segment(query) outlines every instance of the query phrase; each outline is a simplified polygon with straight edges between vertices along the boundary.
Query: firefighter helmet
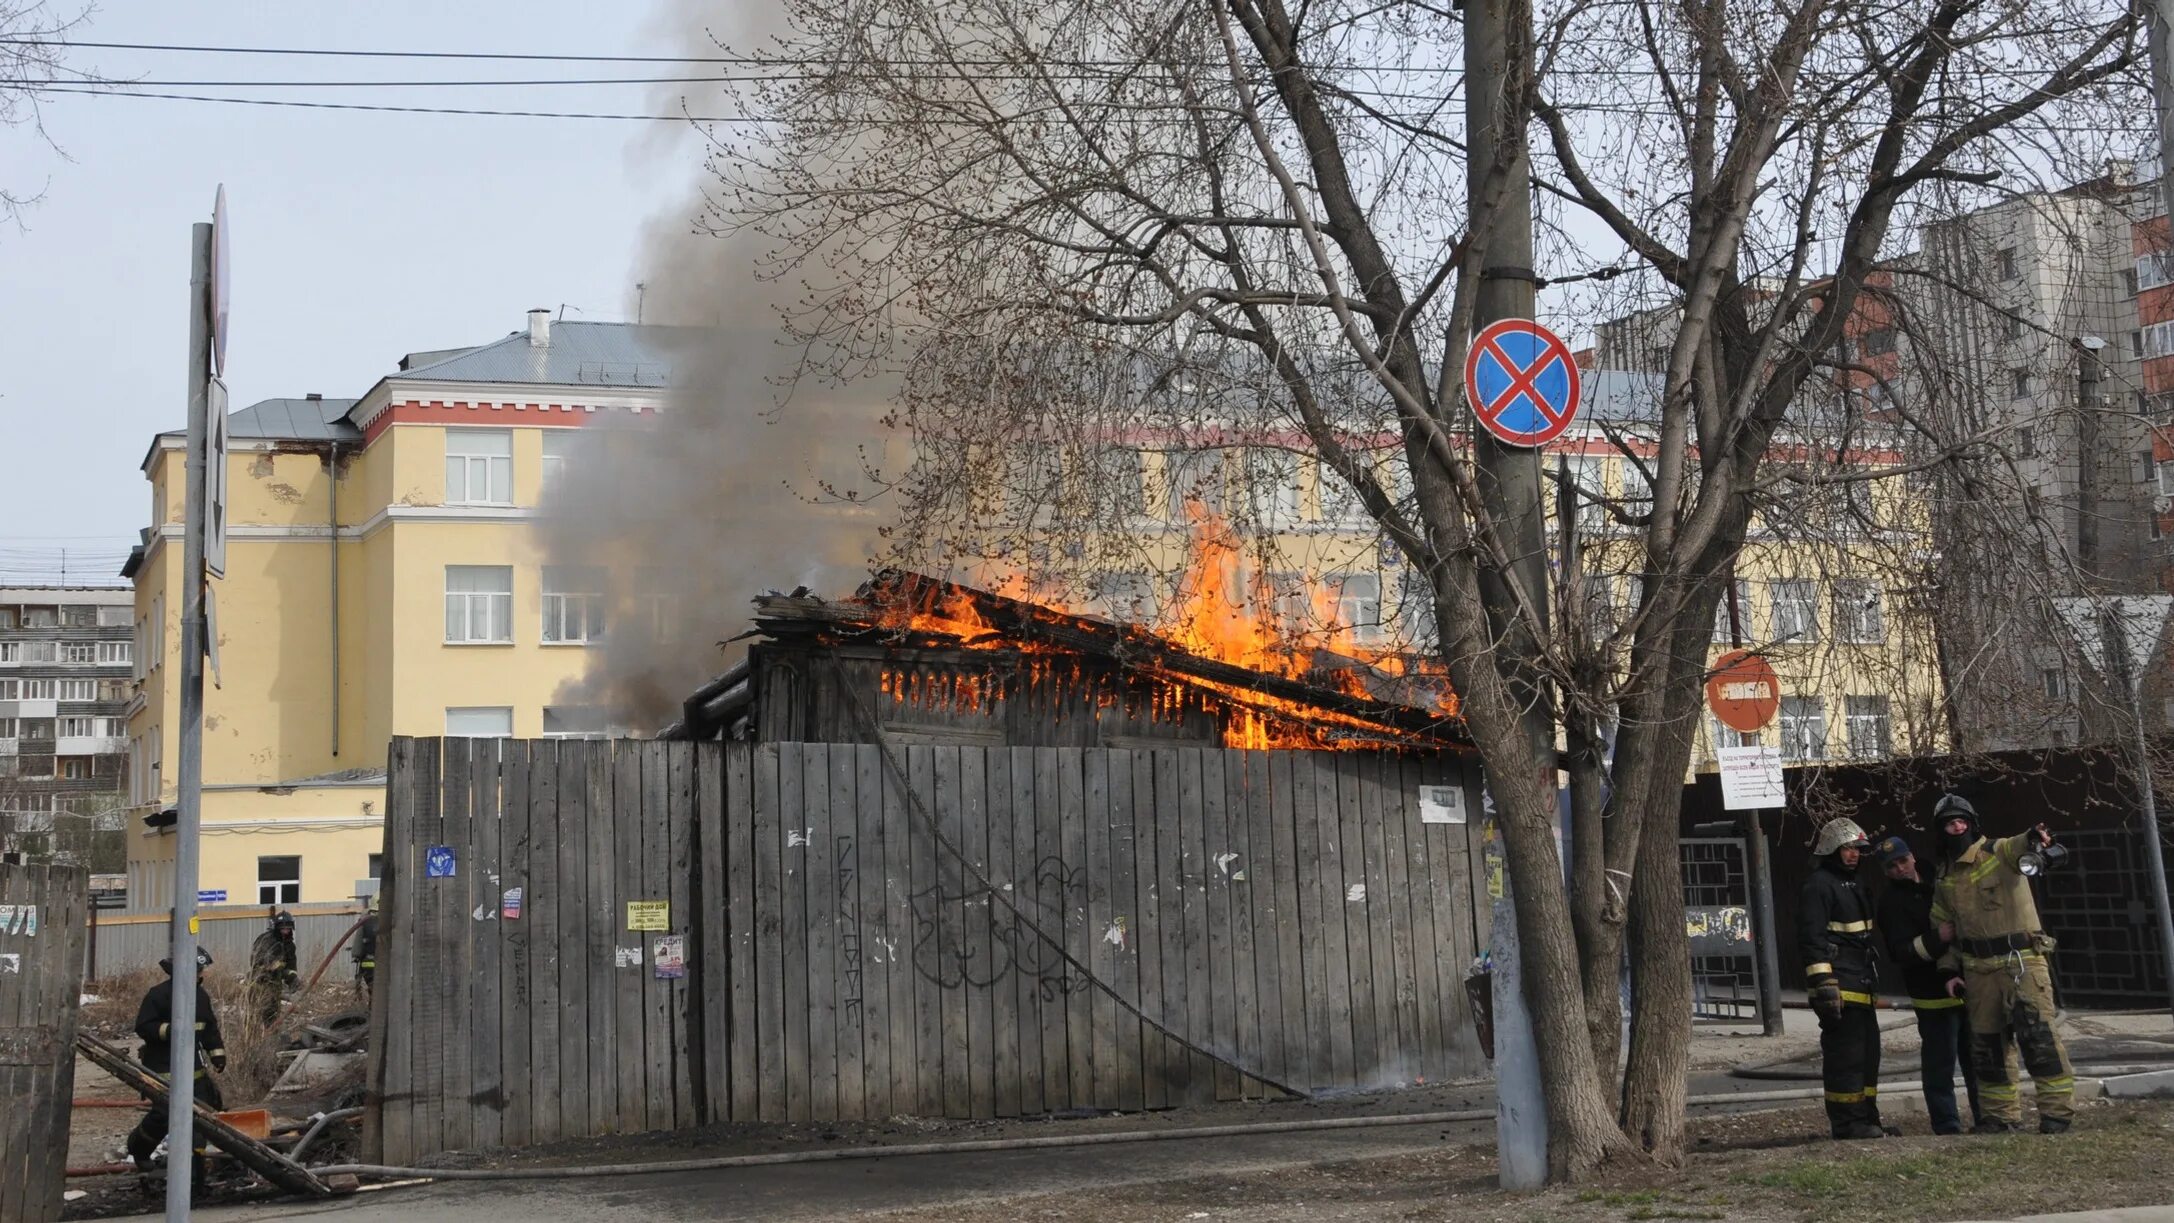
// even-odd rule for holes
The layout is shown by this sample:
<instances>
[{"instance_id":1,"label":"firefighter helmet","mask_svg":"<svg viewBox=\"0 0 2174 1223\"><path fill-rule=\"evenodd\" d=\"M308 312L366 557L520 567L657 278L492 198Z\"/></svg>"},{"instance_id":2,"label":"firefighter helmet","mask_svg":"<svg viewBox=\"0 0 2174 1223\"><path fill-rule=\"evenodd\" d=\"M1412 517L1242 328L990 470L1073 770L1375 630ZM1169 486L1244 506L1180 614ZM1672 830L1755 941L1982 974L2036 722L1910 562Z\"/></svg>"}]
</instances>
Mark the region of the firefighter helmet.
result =
<instances>
[{"instance_id":1,"label":"firefighter helmet","mask_svg":"<svg viewBox=\"0 0 2174 1223\"><path fill-rule=\"evenodd\" d=\"M1847 818L1836 818L1822 826L1814 848L1815 856L1824 856L1832 854L1845 847L1854 846L1862 850L1870 849L1870 840L1858 824Z\"/></svg>"}]
</instances>

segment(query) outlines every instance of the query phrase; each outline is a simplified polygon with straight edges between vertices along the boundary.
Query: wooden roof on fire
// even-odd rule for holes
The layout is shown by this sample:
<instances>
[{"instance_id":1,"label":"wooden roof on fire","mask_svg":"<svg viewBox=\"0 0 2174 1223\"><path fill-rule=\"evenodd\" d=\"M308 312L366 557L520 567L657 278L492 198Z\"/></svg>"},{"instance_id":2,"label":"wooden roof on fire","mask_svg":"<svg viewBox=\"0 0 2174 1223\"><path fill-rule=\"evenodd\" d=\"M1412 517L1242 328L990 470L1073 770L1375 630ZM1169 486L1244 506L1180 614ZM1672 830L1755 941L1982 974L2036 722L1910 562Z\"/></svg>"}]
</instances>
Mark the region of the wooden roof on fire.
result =
<instances>
[{"instance_id":1,"label":"wooden roof on fire","mask_svg":"<svg viewBox=\"0 0 2174 1223\"><path fill-rule=\"evenodd\" d=\"M755 600L755 638L810 649L850 646L904 651L1012 651L1040 656L1065 655L1208 693L1221 704L1315 727L1338 746L1454 751L1470 746L1447 677L1428 661L1387 656L1370 661L1325 649L1302 650L1291 674L1275 674L1203 656L1144 628L1095 616L1077 614L908 571L889 570L877 574L849 599L828 600L802 592L766 595ZM744 661L688 697L682 720L660 733L667 738L708 739L726 732L755 698L749 666Z\"/></svg>"}]
</instances>

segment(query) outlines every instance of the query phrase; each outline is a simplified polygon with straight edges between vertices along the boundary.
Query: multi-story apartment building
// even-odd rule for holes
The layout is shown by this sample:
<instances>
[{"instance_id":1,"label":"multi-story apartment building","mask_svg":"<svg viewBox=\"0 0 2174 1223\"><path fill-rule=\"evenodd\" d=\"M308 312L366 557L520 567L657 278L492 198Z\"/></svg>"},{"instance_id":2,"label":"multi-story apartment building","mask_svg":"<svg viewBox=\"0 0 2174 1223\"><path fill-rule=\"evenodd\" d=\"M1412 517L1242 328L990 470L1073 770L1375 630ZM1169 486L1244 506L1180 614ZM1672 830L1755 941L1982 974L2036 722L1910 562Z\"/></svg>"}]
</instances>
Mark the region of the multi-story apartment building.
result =
<instances>
[{"instance_id":1,"label":"multi-story apartment building","mask_svg":"<svg viewBox=\"0 0 2174 1223\"><path fill-rule=\"evenodd\" d=\"M205 699L200 887L233 903L312 902L349 898L375 871L383 833L385 745L392 735L548 736L597 733L603 724L595 710L563 703L560 694L585 672L587 648L601 638L602 575L547 565L534 529L546 487L571 456L573 438L602 421L658 412L671 371L664 327L555 321L536 310L523 330L475 347L409 355L358 399L272 399L229 415L227 576L212 582L219 674ZM155 438L142 467L152 490L152 524L127 567L144 667L127 734L135 747L127 860L133 905L153 909L170 904L177 719L184 436L175 431Z\"/></svg>"},{"instance_id":2,"label":"multi-story apartment building","mask_svg":"<svg viewBox=\"0 0 2174 1223\"><path fill-rule=\"evenodd\" d=\"M132 694L132 592L118 587L37 586L0 588L0 855L11 861L62 861L106 871L118 869L119 823L128 766L124 717Z\"/></svg>"}]
</instances>

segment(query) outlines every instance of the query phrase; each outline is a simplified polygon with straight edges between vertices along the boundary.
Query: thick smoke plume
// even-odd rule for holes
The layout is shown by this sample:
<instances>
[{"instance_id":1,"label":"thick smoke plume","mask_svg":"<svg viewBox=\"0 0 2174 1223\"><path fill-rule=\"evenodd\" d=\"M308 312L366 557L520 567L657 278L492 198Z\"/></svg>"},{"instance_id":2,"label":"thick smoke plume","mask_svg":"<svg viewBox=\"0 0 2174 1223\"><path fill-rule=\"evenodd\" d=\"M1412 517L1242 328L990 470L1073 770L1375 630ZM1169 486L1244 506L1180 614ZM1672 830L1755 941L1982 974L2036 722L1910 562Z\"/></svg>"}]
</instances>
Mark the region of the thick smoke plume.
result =
<instances>
[{"instance_id":1,"label":"thick smoke plume","mask_svg":"<svg viewBox=\"0 0 2174 1223\"><path fill-rule=\"evenodd\" d=\"M667 412L587 431L545 501L544 563L583 573L604 593L607 629L579 689L564 700L606 707L615 722L637 731L652 731L676 718L685 695L737 658L742 648L728 640L748 628L751 599L763 592L805 586L826 596L848 593L863 579L879 539L886 388L879 379L840 389L790 377L808 355L783 341L779 310L789 289L758 274L766 243L752 235L718 237L699 228L706 201L692 188L660 211L644 244L639 307L643 323L666 326L672 369ZM687 54L716 55L712 28L697 28L688 12ZM673 97L694 112L732 102ZM760 37L765 31L742 28L723 37Z\"/></svg>"}]
</instances>

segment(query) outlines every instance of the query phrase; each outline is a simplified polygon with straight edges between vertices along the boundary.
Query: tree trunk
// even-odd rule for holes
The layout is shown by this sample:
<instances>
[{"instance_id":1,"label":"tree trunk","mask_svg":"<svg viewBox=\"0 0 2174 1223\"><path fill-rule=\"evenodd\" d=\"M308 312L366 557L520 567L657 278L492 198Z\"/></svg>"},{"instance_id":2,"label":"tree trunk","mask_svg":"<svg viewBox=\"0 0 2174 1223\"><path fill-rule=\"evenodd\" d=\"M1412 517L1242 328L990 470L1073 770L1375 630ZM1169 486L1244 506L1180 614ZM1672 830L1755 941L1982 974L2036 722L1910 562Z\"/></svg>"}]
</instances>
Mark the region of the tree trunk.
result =
<instances>
[{"instance_id":1,"label":"tree trunk","mask_svg":"<svg viewBox=\"0 0 2174 1223\"><path fill-rule=\"evenodd\" d=\"M1683 1158L1691 1011L1689 942L1685 924L1679 849L1680 813L1674 803L1651 810L1641 841L1630 914L1631 962L1634 1002L1629 1055L1624 1078L1622 1130L1635 1143L1664 1165L1679 1166Z\"/></svg>"},{"instance_id":2,"label":"tree trunk","mask_svg":"<svg viewBox=\"0 0 2174 1223\"><path fill-rule=\"evenodd\" d=\"M1572 846L1572 921L1577 944L1585 1004L1585 1020L1597 1071L1611 1085L1620 1062L1622 1016L1620 982L1621 944L1625 905L1610 892L1605 851L1605 820L1607 812L1605 743L1592 719L1581 715L1568 718L1566 769L1570 777Z\"/></svg>"}]
</instances>

